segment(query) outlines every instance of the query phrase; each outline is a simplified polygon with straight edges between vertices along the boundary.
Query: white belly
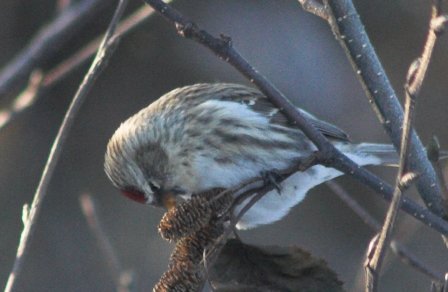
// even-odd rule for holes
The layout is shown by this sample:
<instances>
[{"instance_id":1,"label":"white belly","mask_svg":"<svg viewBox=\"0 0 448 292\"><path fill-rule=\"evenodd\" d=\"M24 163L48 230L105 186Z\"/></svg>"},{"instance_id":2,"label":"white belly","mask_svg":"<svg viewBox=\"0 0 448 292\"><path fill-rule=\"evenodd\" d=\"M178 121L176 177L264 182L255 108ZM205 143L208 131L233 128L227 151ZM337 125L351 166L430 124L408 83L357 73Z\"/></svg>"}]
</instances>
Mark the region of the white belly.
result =
<instances>
[{"instance_id":1,"label":"white belly","mask_svg":"<svg viewBox=\"0 0 448 292\"><path fill-rule=\"evenodd\" d=\"M327 168L319 165L311 168L305 172L297 172L281 183L281 191L280 195L275 189L265 195L253 206L245 214L238 223L236 227L239 229L248 229L256 227L258 225L268 224L279 220L287 214L291 208L299 203L304 199L307 192L316 185L341 175L342 173L332 168ZM243 206L249 202L250 198L243 202L236 212L239 212Z\"/></svg>"}]
</instances>

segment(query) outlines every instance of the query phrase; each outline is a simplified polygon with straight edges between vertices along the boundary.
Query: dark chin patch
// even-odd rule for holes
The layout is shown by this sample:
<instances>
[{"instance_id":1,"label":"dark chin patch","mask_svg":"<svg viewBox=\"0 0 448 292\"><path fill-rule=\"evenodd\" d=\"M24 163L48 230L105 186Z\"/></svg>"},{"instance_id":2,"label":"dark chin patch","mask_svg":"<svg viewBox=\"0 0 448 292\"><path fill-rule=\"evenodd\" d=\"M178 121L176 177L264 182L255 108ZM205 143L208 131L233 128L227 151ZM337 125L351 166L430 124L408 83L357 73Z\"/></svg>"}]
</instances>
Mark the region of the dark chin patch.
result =
<instances>
[{"instance_id":1,"label":"dark chin patch","mask_svg":"<svg viewBox=\"0 0 448 292\"><path fill-rule=\"evenodd\" d=\"M122 190L122 194L126 197L130 199L139 203L145 204L146 202L147 201L145 196L144 193L138 190L132 189L131 188L129 189Z\"/></svg>"}]
</instances>

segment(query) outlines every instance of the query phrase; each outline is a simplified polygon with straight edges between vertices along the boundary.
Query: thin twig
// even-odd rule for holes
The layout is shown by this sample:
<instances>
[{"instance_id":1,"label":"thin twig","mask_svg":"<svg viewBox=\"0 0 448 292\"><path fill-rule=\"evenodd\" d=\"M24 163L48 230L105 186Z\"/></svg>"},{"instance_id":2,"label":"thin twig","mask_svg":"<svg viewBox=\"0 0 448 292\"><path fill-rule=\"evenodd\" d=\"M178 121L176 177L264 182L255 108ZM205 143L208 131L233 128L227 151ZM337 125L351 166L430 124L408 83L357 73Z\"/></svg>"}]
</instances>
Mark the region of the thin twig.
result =
<instances>
[{"instance_id":1,"label":"thin twig","mask_svg":"<svg viewBox=\"0 0 448 292\"><path fill-rule=\"evenodd\" d=\"M221 243L224 243L235 229L235 226L244 215L248 211L265 195L275 187L270 185L266 185L256 189L252 189L240 195L239 197L250 198L248 202L242 207L238 214L233 214L235 209L239 205L242 200L236 199L230 212L231 216L230 222L220 237L215 243L209 250L205 256L202 262L207 261L207 266L211 267L219 254L219 253L224 245Z\"/></svg>"},{"instance_id":2,"label":"thin twig","mask_svg":"<svg viewBox=\"0 0 448 292\"><path fill-rule=\"evenodd\" d=\"M442 292L448 292L448 273L445 274L445 279Z\"/></svg>"},{"instance_id":3,"label":"thin twig","mask_svg":"<svg viewBox=\"0 0 448 292\"><path fill-rule=\"evenodd\" d=\"M407 248L395 240L391 240L390 246L393 252L405 263L431 278L434 281L441 283L444 281L444 274L436 271L429 266L422 263L420 259L417 258L415 254L411 253Z\"/></svg>"},{"instance_id":4,"label":"thin twig","mask_svg":"<svg viewBox=\"0 0 448 292\"><path fill-rule=\"evenodd\" d=\"M400 206L402 202L402 196L404 189L408 186L403 182L406 177L406 172L410 171L408 158L410 154L410 142L411 132L415 114L415 108L416 100L424 80L432 53L436 39L437 38L432 23L439 15L439 3L435 3L432 8L431 22L427 39L421 57L412 63L409 69L405 86L405 113L403 123L403 128L401 142L399 166L393 199L388 210L374 253L366 268L367 276L366 291L377 291L379 276L379 271L386 253L386 247L390 245L391 238Z\"/></svg>"},{"instance_id":5,"label":"thin twig","mask_svg":"<svg viewBox=\"0 0 448 292\"><path fill-rule=\"evenodd\" d=\"M80 195L80 205L85 218L92 233L96 239L100 250L103 254L112 277L115 282L118 292L128 292L131 284L129 281L122 281L127 277L129 273L123 271L122 266L110 241L107 235L102 226L97 214L96 207L91 195L87 194Z\"/></svg>"},{"instance_id":6,"label":"thin twig","mask_svg":"<svg viewBox=\"0 0 448 292\"><path fill-rule=\"evenodd\" d=\"M304 117L296 109L273 85L254 68L233 48L229 37L221 36L221 38L216 38L211 35L186 18L170 6L160 0L144 0L176 27L179 34L184 37L194 40L208 48L221 58L231 64L252 82L259 87L262 92L268 97L273 104L280 108L292 123L296 124L319 149L323 164L327 166L332 167L352 176L382 195L386 200L391 200L393 193L393 188L381 179L364 168L360 167L341 153ZM430 227L444 234L448 234L448 224L442 219L409 199L404 199L402 206L403 210Z\"/></svg>"},{"instance_id":7,"label":"thin twig","mask_svg":"<svg viewBox=\"0 0 448 292\"><path fill-rule=\"evenodd\" d=\"M79 199L82 211L90 229L95 237L101 250L104 254L104 258L106 259L107 265L111 273L112 277L118 284L122 268L119 260L113 248L111 243L101 225L98 218L95 204L92 198L89 194L82 194Z\"/></svg>"},{"instance_id":8,"label":"thin twig","mask_svg":"<svg viewBox=\"0 0 448 292\"><path fill-rule=\"evenodd\" d=\"M445 177L444 174L442 166L440 162L440 144L438 138L435 136L433 136L428 146L427 147L427 151L428 157L432 164L435 170L438 177L439 182L440 181L444 196L444 200L448 202L448 185Z\"/></svg>"},{"instance_id":9,"label":"thin twig","mask_svg":"<svg viewBox=\"0 0 448 292\"><path fill-rule=\"evenodd\" d=\"M323 0L330 16L329 23L334 33L340 42L348 57L380 121L397 149L401 147L401 141L402 133L401 128L404 117L403 110L380 62L373 48L357 12L351 0ZM411 131L411 143L409 152L410 156L409 164L411 170L422 175L416 185L420 195L428 208L434 213L442 218L447 215L444 206L442 198L442 191L435 172L427 158L422 143L414 130Z\"/></svg>"},{"instance_id":10,"label":"thin twig","mask_svg":"<svg viewBox=\"0 0 448 292\"><path fill-rule=\"evenodd\" d=\"M21 272L24 260L28 251L30 242L36 226L37 219L41 209L41 203L47 193L47 189L64 144L68 136L69 131L73 125L75 117L92 86L97 78L104 68L107 61L117 45L118 39L112 37L118 22L123 12L127 2L126 0L120 0L116 10L107 30L102 43L94 60L91 66L73 99L60 127L57 135L53 144L39 183L35 193L31 207L26 217L18 248L16 257L13 268L6 285L5 292L13 291Z\"/></svg>"},{"instance_id":11,"label":"thin twig","mask_svg":"<svg viewBox=\"0 0 448 292\"><path fill-rule=\"evenodd\" d=\"M0 130L12 120L19 114L32 105L33 105L36 100L38 95L38 91L40 90L43 79L43 75L41 71L36 71L31 74L28 85L24 91L15 98L12 104L9 109L0 111Z\"/></svg>"},{"instance_id":12,"label":"thin twig","mask_svg":"<svg viewBox=\"0 0 448 292\"><path fill-rule=\"evenodd\" d=\"M32 71L46 60L50 59L54 54L58 53L58 49L71 40L74 35L85 25L98 14L108 1L102 0L84 0L73 4L72 7L64 9L51 23L40 30L27 47L16 56L0 73L0 98L6 94L19 82L27 79Z\"/></svg>"},{"instance_id":13,"label":"thin twig","mask_svg":"<svg viewBox=\"0 0 448 292\"><path fill-rule=\"evenodd\" d=\"M448 202L448 186L440 162L440 144L436 136L433 136L433 137L427 147L427 152L428 158L431 162L435 170L443 192L444 197L443 197L445 202ZM446 235L442 235L442 238L446 246L448 247L448 238Z\"/></svg>"},{"instance_id":14,"label":"thin twig","mask_svg":"<svg viewBox=\"0 0 448 292\"><path fill-rule=\"evenodd\" d=\"M31 76L30 79L29 85L25 91L26 95L26 103L23 102L24 99L22 94L17 97L9 108L0 112L0 131L16 117L21 113L32 105L43 93L87 61L94 55L102 41L103 36L101 36L92 41L68 58L46 73L39 82L38 86L36 86L35 77ZM121 37L127 34L150 17L154 11L151 7L144 5L121 22L117 27L114 37ZM19 109L16 105L19 101L21 105Z\"/></svg>"},{"instance_id":15,"label":"thin twig","mask_svg":"<svg viewBox=\"0 0 448 292\"><path fill-rule=\"evenodd\" d=\"M338 197L341 200L352 210L353 210L356 215L361 218L363 222L370 227L373 231L379 231L381 227L380 223L367 212L359 203L355 201L345 189L335 181L329 181L325 183Z\"/></svg>"},{"instance_id":16,"label":"thin twig","mask_svg":"<svg viewBox=\"0 0 448 292\"><path fill-rule=\"evenodd\" d=\"M404 182L407 160L408 154L409 138L411 127L413 121L414 111L413 102L407 99L406 104L405 115L406 119L404 121L402 143L400 154L399 170L397 176L395 191L382 228L380 233L377 239L377 243L373 247L373 254L369 257L366 263L366 292L373 292L378 290L379 272L388 247L392 239L392 233L396 220L400 206L402 202L402 196L404 191L417 176L412 173L413 178L408 181Z\"/></svg>"},{"instance_id":17,"label":"thin twig","mask_svg":"<svg viewBox=\"0 0 448 292\"><path fill-rule=\"evenodd\" d=\"M405 263L411 266L422 273L426 275L433 280L439 282L443 281L443 274L440 273L432 269L432 267L428 265L421 260L401 243L393 239L390 244L390 245L394 253ZM346 190L337 183L333 181L330 181L325 183L345 204L373 230L376 232L380 231L381 227L380 223L362 207L359 203L354 200Z\"/></svg>"},{"instance_id":18,"label":"thin twig","mask_svg":"<svg viewBox=\"0 0 448 292\"><path fill-rule=\"evenodd\" d=\"M209 268L213 266L214 263L217 259L225 243L231 234L235 229L237 224L244 215L266 194L274 189L274 185L271 183L266 183L265 179L261 177L248 179L248 180L231 189L232 196L236 196L230 208L223 215L221 219L227 221L230 214L230 222L226 226L223 233L221 235L207 251L205 249L201 263L205 273L207 276L209 273ZM287 176L291 173L297 172L297 168L303 168L303 165L299 165L294 168L291 168L281 171L281 176ZM235 213L236 209L247 200L249 201L244 205L242 207L236 215ZM228 190L221 192L217 197L221 197L223 195L229 194ZM311 163L306 166L311 167ZM259 186L261 182L263 185Z\"/></svg>"},{"instance_id":19,"label":"thin twig","mask_svg":"<svg viewBox=\"0 0 448 292\"><path fill-rule=\"evenodd\" d=\"M80 66L92 56L93 56L101 43L102 37L98 37L89 43L64 61L48 72L47 72L43 82L44 87L52 86L58 81L64 78L69 73ZM120 23L117 28L114 36L118 36L122 37L130 32L152 16L154 11L151 7L144 5L138 9L121 22ZM166 1L167 3L172 2L172 0Z\"/></svg>"}]
</instances>

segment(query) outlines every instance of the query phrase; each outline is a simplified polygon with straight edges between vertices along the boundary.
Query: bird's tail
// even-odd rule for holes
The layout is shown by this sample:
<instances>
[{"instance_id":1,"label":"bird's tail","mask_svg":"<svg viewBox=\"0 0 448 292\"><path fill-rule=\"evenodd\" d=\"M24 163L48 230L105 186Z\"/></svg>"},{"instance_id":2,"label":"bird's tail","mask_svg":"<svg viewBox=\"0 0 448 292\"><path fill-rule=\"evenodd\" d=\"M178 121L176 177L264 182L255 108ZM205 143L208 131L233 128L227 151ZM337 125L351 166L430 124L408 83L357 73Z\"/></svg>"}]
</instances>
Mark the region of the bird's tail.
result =
<instances>
[{"instance_id":1,"label":"bird's tail","mask_svg":"<svg viewBox=\"0 0 448 292\"><path fill-rule=\"evenodd\" d=\"M360 144L344 144L340 143L342 144L337 145L337 148L358 164L361 165L382 165L395 166L398 164L399 156L393 145L389 144L362 143Z\"/></svg>"},{"instance_id":2,"label":"bird's tail","mask_svg":"<svg viewBox=\"0 0 448 292\"><path fill-rule=\"evenodd\" d=\"M392 144L360 143L362 144L347 144L337 147L344 153L357 163L361 165L376 165L397 166L399 162L399 155ZM448 151L440 151L439 159L443 160L448 158Z\"/></svg>"}]
</instances>

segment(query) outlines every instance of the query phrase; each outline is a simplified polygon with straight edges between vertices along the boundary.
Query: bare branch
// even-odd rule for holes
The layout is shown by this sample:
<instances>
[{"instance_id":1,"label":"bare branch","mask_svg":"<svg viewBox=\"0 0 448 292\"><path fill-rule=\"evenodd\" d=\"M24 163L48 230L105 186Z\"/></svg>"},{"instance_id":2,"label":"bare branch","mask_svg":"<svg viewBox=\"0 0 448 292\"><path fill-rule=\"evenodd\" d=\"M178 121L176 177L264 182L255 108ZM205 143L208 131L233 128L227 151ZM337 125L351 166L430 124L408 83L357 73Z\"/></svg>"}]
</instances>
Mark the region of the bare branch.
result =
<instances>
[{"instance_id":1,"label":"bare branch","mask_svg":"<svg viewBox=\"0 0 448 292\"><path fill-rule=\"evenodd\" d=\"M368 253L372 254L366 258L368 258L365 265L366 273L366 291L378 291L378 283L381 266L386 253L387 248L390 244L392 239L392 232L395 225L396 219L398 215L398 211L402 200L403 189L399 186L399 182L397 182L396 192L390 205L382 228L378 236L375 236L375 239L371 241L376 243L372 244L372 251Z\"/></svg>"},{"instance_id":2,"label":"bare branch","mask_svg":"<svg viewBox=\"0 0 448 292\"><path fill-rule=\"evenodd\" d=\"M46 90L50 88L87 61L95 54L102 40L103 36L100 36L86 45L67 59L48 72L43 77L41 73L41 80L39 82L39 86L36 86L36 75L31 75L29 85L23 92L27 94L20 94L15 100L10 108L0 112L0 131L16 117L34 103L42 94ZM150 17L153 14L154 10L146 5L140 8L121 22L118 26L114 37L121 37L127 34ZM22 105L19 107L16 105L18 104Z\"/></svg>"},{"instance_id":3,"label":"bare branch","mask_svg":"<svg viewBox=\"0 0 448 292\"><path fill-rule=\"evenodd\" d=\"M24 91L20 94L15 99L9 109L0 111L0 130L19 114L26 109L32 105L33 105L37 98L39 90L40 90L43 79L43 75L41 71L36 71L31 74L28 85Z\"/></svg>"},{"instance_id":4,"label":"bare branch","mask_svg":"<svg viewBox=\"0 0 448 292\"><path fill-rule=\"evenodd\" d=\"M128 292L133 281L131 273L124 271L120 262L105 231L104 230L98 217L95 204L90 194L84 194L80 196L80 205L85 218L92 233L96 239L100 250L103 254L112 277L115 282L118 292Z\"/></svg>"},{"instance_id":5,"label":"bare branch","mask_svg":"<svg viewBox=\"0 0 448 292\"><path fill-rule=\"evenodd\" d=\"M104 68L107 60L109 59L117 44L119 38L112 38L114 32L117 24L123 12L127 2L126 0L120 0L102 43L98 51L97 55L73 99L61 125L52 147L38 186L36 190L32 204L28 214L27 219L22 232L13 268L6 285L5 292L13 291L24 262L32 236L36 227L37 218L41 209L41 203L47 193L48 186L56 165L69 132L73 124L75 116L79 110L94 82Z\"/></svg>"},{"instance_id":6,"label":"bare branch","mask_svg":"<svg viewBox=\"0 0 448 292\"><path fill-rule=\"evenodd\" d=\"M50 58L68 41L86 24L99 13L101 9L109 1L101 0L85 0L77 2L71 7L63 10L61 14L48 25L40 30L27 47L14 58L0 73L0 98L8 93L17 83L26 79L32 71L46 60Z\"/></svg>"},{"instance_id":7,"label":"bare branch","mask_svg":"<svg viewBox=\"0 0 448 292\"><path fill-rule=\"evenodd\" d=\"M410 142L411 132L415 114L415 106L416 100L424 80L437 36L434 30L434 25L430 25L428 37L421 57L412 63L409 69L405 86L405 95L406 97L400 153L399 167L393 199L388 210L375 250L366 270L369 275L367 278L367 291L377 291L379 277L372 275L378 275L384 258L386 253L386 248L390 243L393 230L402 200L403 190L409 186L411 181L416 179L416 175L407 176L406 172L409 171ZM439 3L434 3L432 10L431 24L439 15ZM440 206L446 212L444 204Z\"/></svg>"},{"instance_id":8,"label":"bare branch","mask_svg":"<svg viewBox=\"0 0 448 292\"><path fill-rule=\"evenodd\" d=\"M443 190L444 198L445 201L448 201L448 185L443 172L442 166L440 163L440 144L438 138L435 136L433 136L428 146L427 147L427 153L428 157L432 164L436 172L439 181Z\"/></svg>"},{"instance_id":9,"label":"bare branch","mask_svg":"<svg viewBox=\"0 0 448 292\"><path fill-rule=\"evenodd\" d=\"M102 37L99 37L89 43L67 59L48 72L47 72L43 82L43 87L48 87L53 85L57 82L62 79L68 74L88 60L92 56L94 55L100 44ZM116 30L114 37L122 37L130 32L152 16L154 11L151 7L144 5L137 10L122 21L121 21ZM171 2L170 0L165 2Z\"/></svg>"},{"instance_id":10,"label":"bare branch","mask_svg":"<svg viewBox=\"0 0 448 292\"><path fill-rule=\"evenodd\" d=\"M404 246L398 242L392 239L390 246L394 253L399 256L402 261L411 266L417 270L431 278L433 281L442 282L444 281L444 276L443 274L433 270L430 266L423 264L420 259L419 259Z\"/></svg>"},{"instance_id":11,"label":"bare branch","mask_svg":"<svg viewBox=\"0 0 448 292\"><path fill-rule=\"evenodd\" d=\"M207 32L201 29L170 6L160 0L144 0L176 27L179 34L184 37L189 38L207 47L218 56L232 65L252 82L259 87L262 92L269 98L272 103L282 110L285 115L290 119L292 123L296 124L319 149L319 153L322 158L321 163L327 166L335 168L354 177L379 193L381 193L385 199L391 200L393 192L393 188L385 182L370 172L365 169L360 167L341 153L305 118L296 109L273 85L254 68L233 48L229 37L221 36L221 38L215 38ZM444 234L448 234L448 224L439 217L409 199L404 199L402 205L403 210L429 226Z\"/></svg>"},{"instance_id":12,"label":"bare branch","mask_svg":"<svg viewBox=\"0 0 448 292\"><path fill-rule=\"evenodd\" d=\"M351 209L352 209L357 216L361 218L363 222L367 225L373 230L377 232L381 227L380 223L374 218L357 202L356 202L344 188L336 182L332 181L329 181L325 183L338 197L341 200Z\"/></svg>"},{"instance_id":13,"label":"bare branch","mask_svg":"<svg viewBox=\"0 0 448 292\"><path fill-rule=\"evenodd\" d=\"M409 71L413 74L408 74L407 85L407 93L411 96L417 96L421 89L432 55L432 54L438 35L442 32L446 22L446 16L441 16L441 9L440 9L442 1L440 0L433 0L434 4L432 6L432 12L427 39L422 53L420 57L416 60L414 62L416 65L414 69Z\"/></svg>"},{"instance_id":14,"label":"bare branch","mask_svg":"<svg viewBox=\"0 0 448 292\"><path fill-rule=\"evenodd\" d=\"M347 55L380 121L397 149L401 147L401 128L404 117L402 108L379 60L373 48L361 22L358 14L351 0L337 0L331 1L325 0L324 2L330 16L329 23L334 33L339 40ZM412 130L410 135L411 143L409 151L411 157L409 164L411 170L422 175L417 183L417 187L423 200L429 209L440 217L445 217L447 216L442 197L442 191L435 172L425 154L424 148L416 132Z\"/></svg>"},{"instance_id":15,"label":"bare branch","mask_svg":"<svg viewBox=\"0 0 448 292\"><path fill-rule=\"evenodd\" d=\"M401 260L405 263L411 266L422 273L426 275L435 281L442 282L444 278L442 274L434 270L428 265L422 261L406 247L396 240L392 240L390 245L394 253L398 255ZM349 208L353 210L355 214L363 220L370 228L376 232L380 231L381 227L380 223L362 207L359 203L354 200L346 190L337 183L333 181L330 181L325 184L349 207ZM374 242L376 241L372 240Z\"/></svg>"}]
</instances>

